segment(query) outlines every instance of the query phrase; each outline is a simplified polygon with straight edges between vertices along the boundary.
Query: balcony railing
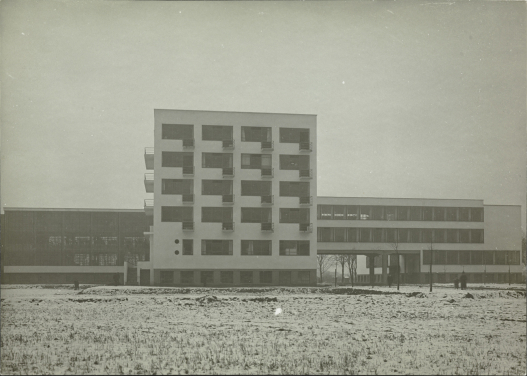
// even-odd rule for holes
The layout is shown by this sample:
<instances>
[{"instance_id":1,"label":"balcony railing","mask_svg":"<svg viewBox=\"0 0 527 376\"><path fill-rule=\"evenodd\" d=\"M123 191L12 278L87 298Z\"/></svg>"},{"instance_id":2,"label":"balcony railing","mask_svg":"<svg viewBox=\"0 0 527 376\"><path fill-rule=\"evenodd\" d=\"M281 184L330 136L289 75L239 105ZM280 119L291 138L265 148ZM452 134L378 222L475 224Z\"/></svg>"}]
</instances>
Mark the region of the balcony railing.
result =
<instances>
[{"instance_id":1,"label":"balcony railing","mask_svg":"<svg viewBox=\"0 0 527 376\"><path fill-rule=\"evenodd\" d=\"M225 204L233 204L234 202L234 195L230 194L232 195L222 195L222 203Z\"/></svg>"},{"instance_id":2,"label":"balcony railing","mask_svg":"<svg viewBox=\"0 0 527 376\"><path fill-rule=\"evenodd\" d=\"M185 203L194 203L194 194L183 194L182 197L182 202Z\"/></svg>"},{"instance_id":3,"label":"balcony railing","mask_svg":"<svg viewBox=\"0 0 527 376\"><path fill-rule=\"evenodd\" d=\"M272 195L269 195L265 196L261 196L261 204L266 205L272 205L274 201L274 196Z\"/></svg>"},{"instance_id":4,"label":"balcony railing","mask_svg":"<svg viewBox=\"0 0 527 376\"><path fill-rule=\"evenodd\" d=\"M223 140L222 143L223 149L234 149L234 140Z\"/></svg>"},{"instance_id":5,"label":"balcony railing","mask_svg":"<svg viewBox=\"0 0 527 376\"><path fill-rule=\"evenodd\" d=\"M234 222L223 222L222 225L222 230L225 231L234 231Z\"/></svg>"},{"instance_id":6,"label":"balcony railing","mask_svg":"<svg viewBox=\"0 0 527 376\"><path fill-rule=\"evenodd\" d=\"M312 169L302 169L300 170L299 171L299 176L300 178L311 179L312 177Z\"/></svg>"},{"instance_id":7,"label":"balcony railing","mask_svg":"<svg viewBox=\"0 0 527 376\"><path fill-rule=\"evenodd\" d=\"M234 177L234 167L229 167L231 168L224 168L222 169L222 173L223 177Z\"/></svg>"},{"instance_id":8,"label":"balcony railing","mask_svg":"<svg viewBox=\"0 0 527 376\"><path fill-rule=\"evenodd\" d=\"M154 147L145 147L144 155L146 168L148 170L153 170L154 168Z\"/></svg>"},{"instance_id":9,"label":"balcony railing","mask_svg":"<svg viewBox=\"0 0 527 376\"><path fill-rule=\"evenodd\" d=\"M194 148L195 144L195 140L193 138L191 139L183 139L183 148L187 149L191 148Z\"/></svg>"},{"instance_id":10,"label":"balcony railing","mask_svg":"<svg viewBox=\"0 0 527 376\"><path fill-rule=\"evenodd\" d=\"M264 151L270 151L274 150L274 142L272 141L262 141L261 144L261 150Z\"/></svg>"},{"instance_id":11,"label":"balcony railing","mask_svg":"<svg viewBox=\"0 0 527 376\"><path fill-rule=\"evenodd\" d=\"M303 196L299 197L299 204L302 205L312 205L312 196Z\"/></svg>"},{"instance_id":12,"label":"balcony railing","mask_svg":"<svg viewBox=\"0 0 527 376\"><path fill-rule=\"evenodd\" d=\"M153 215L154 201L153 199L145 199L144 202L144 208L145 214L149 216Z\"/></svg>"},{"instance_id":13,"label":"balcony railing","mask_svg":"<svg viewBox=\"0 0 527 376\"><path fill-rule=\"evenodd\" d=\"M145 189L147 193L153 193L154 191L154 173L145 173L144 178Z\"/></svg>"},{"instance_id":14,"label":"balcony railing","mask_svg":"<svg viewBox=\"0 0 527 376\"><path fill-rule=\"evenodd\" d=\"M299 231L302 232L311 233L312 231L312 224L310 223L300 223L299 226Z\"/></svg>"},{"instance_id":15,"label":"balcony railing","mask_svg":"<svg viewBox=\"0 0 527 376\"><path fill-rule=\"evenodd\" d=\"M261 177L266 178L268 177L271 178L273 177L274 169L272 168L262 168L261 171Z\"/></svg>"},{"instance_id":16,"label":"balcony railing","mask_svg":"<svg viewBox=\"0 0 527 376\"><path fill-rule=\"evenodd\" d=\"M182 230L185 231L193 231L194 229L194 222L182 222Z\"/></svg>"},{"instance_id":17,"label":"balcony railing","mask_svg":"<svg viewBox=\"0 0 527 376\"><path fill-rule=\"evenodd\" d=\"M194 166L183 166L182 171L183 175L194 175Z\"/></svg>"},{"instance_id":18,"label":"balcony railing","mask_svg":"<svg viewBox=\"0 0 527 376\"><path fill-rule=\"evenodd\" d=\"M302 151L312 151L312 142L300 142L299 145L299 150Z\"/></svg>"},{"instance_id":19,"label":"balcony railing","mask_svg":"<svg viewBox=\"0 0 527 376\"><path fill-rule=\"evenodd\" d=\"M264 222L266 223L261 223L261 231L264 232L273 232L274 230L274 225L271 221L271 223Z\"/></svg>"}]
</instances>

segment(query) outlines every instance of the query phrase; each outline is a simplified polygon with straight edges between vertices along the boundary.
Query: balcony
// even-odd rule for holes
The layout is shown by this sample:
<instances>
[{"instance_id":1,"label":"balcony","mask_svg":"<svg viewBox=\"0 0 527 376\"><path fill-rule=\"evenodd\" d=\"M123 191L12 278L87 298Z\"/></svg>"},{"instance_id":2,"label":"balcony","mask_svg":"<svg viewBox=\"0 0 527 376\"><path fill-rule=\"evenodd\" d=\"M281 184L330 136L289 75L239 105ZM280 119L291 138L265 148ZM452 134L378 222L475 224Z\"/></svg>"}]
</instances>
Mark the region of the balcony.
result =
<instances>
[{"instance_id":1,"label":"balcony","mask_svg":"<svg viewBox=\"0 0 527 376\"><path fill-rule=\"evenodd\" d=\"M264 205L272 205L274 202L274 197L273 195L270 195L266 196L261 196L261 204Z\"/></svg>"},{"instance_id":2,"label":"balcony","mask_svg":"<svg viewBox=\"0 0 527 376\"><path fill-rule=\"evenodd\" d=\"M234 177L234 168L232 167L228 168L223 168L222 170L222 174L224 178L227 177Z\"/></svg>"},{"instance_id":3,"label":"balcony","mask_svg":"<svg viewBox=\"0 0 527 376\"><path fill-rule=\"evenodd\" d=\"M264 151L273 151L274 149L274 142L272 141L262 141L261 144L261 150Z\"/></svg>"},{"instance_id":4,"label":"balcony","mask_svg":"<svg viewBox=\"0 0 527 376\"><path fill-rule=\"evenodd\" d=\"M311 223L299 223L299 231L302 232L307 233L311 233L313 229L313 227Z\"/></svg>"},{"instance_id":5,"label":"balcony","mask_svg":"<svg viewBox=\"0 0 527 376\"><path fill-rule=\"evenodd\" d=\"M194 222L182 222L182 230L185 231L193 231L194 229Z\"/></svg>"},{"instance_id":6,"label":"balcony","mask_svg":"<svg viewBox=\"0 0 527 376\"><path fill-rule=\"evenodd\" d=\"M191 139L183 139L183 148L186 149L190 149L194 148L195 144L195 140L193 138Z\"/></svg>"},{"instance_id":7,"label":"balcony","mask_svg":"<svg viewBox=\"0 0 527 376\"><path fill-rule=\"evenodd\" d=\"M153 170L154 168L154 148L152 147L145 147L144 154L146 169L149 170Z\"/></svg>"},{"instance_id":8,"label":"balcony","mask_svg":"<svg viewBox=\"0 0 527 376\"><path fill-rule=\"evenodd\" d=\"M223 222L222 225L222 231L234 231L234 222Z\"/></svg>"},{"instance_id":9,"label":"balcony","mask_svg":"<svg viewBox=\"0 0 527 376\"><path fill-rule=\"evenodd\" d=\"M233 150L234 148L234 140L224 140L223 139L222 144L223 149L228 150Z\"/></svg>"},{"instance_id":10,"label":"balcony","mask_svg":"<svg viewBox=\"0 0 527 376\"><path fill-rule=\"evenodd\" d=\"M153 214L154 204L154 200L152 199L145 199L144 202L144 207L145 215L150 216L154 215Z\"/></svg>"},{"instance_id":11,"label":"balcony","mask_svg":"<svg viewBox=\"0 0 527 376\"><path fill-rule=\"evenodd\" d=\"M182 171L183 175L186 176L193 176L194 174L194 166L183 166Z\"/></svg>"},{"instance_id":12,"label":"balcony","mask_svg":"<svg viewBox=\"0 0 527 376\"><path fill-rule=\"evenodd\" d=\"M299 151L312 151L312 142L300 142L299 145Z\"/></svg>"},{"instance_id":13,"label":"balcony","mask_svg":"<svg viewBox=\"0 0 527 376\"><path fill-rule=\"evenodd\" d=\"M144 175L144 179L145 189L147 193L153 193L154 191L154 173L145 173Z\"/></svg>"},{"instance_id":14,"label":"balcony","mask_svg":"<svg viewBox=\"0 0 527 376\"><path fill-rule=\"evenodd\" d=\"M182 202L185 203L189 204L194 203L194 194L183 194L182 197Z\"/></svg>"},{"instance_id":15,"label":"balcony","mask_svg":"<svg viewBox=\"0 0 527 376\"><path fill-rule=\"evenodd\" d=\"M272 223L261 223L261 231L264 232L273 232L274 230L274 224Z\"/></svg>"},{"instance_id":16,"label":"balcony","mask_svg":"<svg viewBox=\"0 0 527 376\"><path fill-rule=\"evenodd\" d=\"M234 202L234 195L230 194L232 195L222 195L222 203L225 204L233 204Z\"/></svg>"},{"instance_id":17,"label":"balcony","mask_svg":"<svg viewBox=\"0 0 527 376\"><path fill-rule=\"evenodd\" d=\"M274 169L272 168L262 168L261 171L261 177L264 178L272 178L274 174Z\"/></svg>"},{"instance_id":18,"label":"balcony","mask_svg":"<svg viewBox=\"0 0 527 376\"><path fill-rule=\"evenodd\" d=\"M299 198L299 205L306 205L311 206L312 204L312 196L302 196L300 197Z\"/></svg>"},{"instance_id":19,"label":"balcony","mask_svg":"<svg viewBox=\"0 0 527 376\"><path fill-rule=\"evenodd\" d=\"M299 178L304 179L312 179L312 169L303 169L299 170Z\"/></svg>"}]
</instances>

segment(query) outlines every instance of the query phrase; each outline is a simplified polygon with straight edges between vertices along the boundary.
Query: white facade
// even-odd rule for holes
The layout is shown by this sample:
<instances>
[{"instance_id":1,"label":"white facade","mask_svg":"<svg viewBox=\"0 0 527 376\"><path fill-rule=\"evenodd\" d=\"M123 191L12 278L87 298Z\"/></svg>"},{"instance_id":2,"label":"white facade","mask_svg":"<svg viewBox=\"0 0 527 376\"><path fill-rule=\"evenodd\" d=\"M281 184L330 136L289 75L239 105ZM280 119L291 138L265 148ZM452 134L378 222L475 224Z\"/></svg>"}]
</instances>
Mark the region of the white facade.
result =
<instances>
[{"instance_id":1,"label":"white facade","mask_svg":"<svg viewBox=\"0 0 527 376\"><path fill-rule=\"evenodd\" d=\"M177 285L182 282L179 277L181 271L194 271L194 284L201 284L199 274L203 271L214 271L213 284L221 284L219 271L234 271L234 284L240 284L238 271L272 271L272 284L278 284L279 271L291 271L291 284L306 284L305 277L309 271L309 284L315 284L316 249L316 115L307 115L171 110L155 110L153 166L149 160L152 156L146 156L148 167L154 167L153 190L154 196L150 262L140 267L151 269L150 282L156 284L161 283L160 271L174 271L173 284ZM183 174L182 167L162 167L162 152L193 152L193 175ZM193 212L193 230L183 230L183 222L162 222L162 207L191 207ZM162 194L163 179L193 179L193 202L183 202L183 194ZM242 208L271 208L273 231L262 231L261 223L242 223ZM193 125L194 147L189 147L190 141L185 148L182 140L162 138L162 124ZM272 204L262 204L261 196L242 196L241 187L242 181L271 181ZM233 230L224 230L222 223L203 223L201 210L205 208L232 208ZM225 203L222 195L202 195L204 180L232 180L233 203ZM299 204L299 197L280 197L280 182L307 182L310 196L309 204ZM223 168L204 168L204 153L221 153L232 154L232 166L235 176L225 176ZM257 256L241 255L241 240L270 240L272 245L271 256ZM300 231L300 223L284 223L280 216L280 208L309 209L308 226L308 232ZM301 179L299 170L285 170L280 168L280 155L302 156L303 160L309 160L309 176ZM203 255L201 247L203 240L232 240L232 255ZM263 146L261 142L242 141L242 127L271 127L271 143ZM233 143L216 140L203 140L203 126L223 126L232 127ZM309 256L280 255L280 240L299 241L309 241ZM265 167L267 174L271 166L272 175L263 177L261 168L242 168L242 154L266 155L265 160L271 159L271 165ZM291 129L306 129L309 133L308 147L304 143L302 151L298 142L280 142L280 128ZM193 255L183 255L183 239L193 239ZM254 273L253 283L259 284L258 273ZM297 278L299 271L304 272L302 283Z\"/></svg>"}]
</instances>

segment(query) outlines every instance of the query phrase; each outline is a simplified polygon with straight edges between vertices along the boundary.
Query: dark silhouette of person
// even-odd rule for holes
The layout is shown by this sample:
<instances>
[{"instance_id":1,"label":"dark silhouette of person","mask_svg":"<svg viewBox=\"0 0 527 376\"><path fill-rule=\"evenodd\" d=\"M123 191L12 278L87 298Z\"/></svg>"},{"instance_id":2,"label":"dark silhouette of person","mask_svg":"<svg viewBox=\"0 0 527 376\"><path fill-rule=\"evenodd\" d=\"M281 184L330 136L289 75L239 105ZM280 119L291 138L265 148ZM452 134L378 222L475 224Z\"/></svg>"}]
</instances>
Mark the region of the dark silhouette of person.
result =
<instances>
[{"instance_id":1,"label":"dark silhouette of person","mask_svg":"<svg viewBox=\"0 0 527 376\"><path fill-rule=\"evenodd\" d=\"M463 270L461 277L460 278L461 285L461 289L464 290L467 288L467 277Z\"/></svg>"},{"instance_id":2,"label":"dark silhouette of person","mask_svg":"<svg viewBox=\"0 0 527 376\"><path fill-rule=\"evenodd\" d=\"M393 278L391 274L389 274L387 278L387 281L390 288L393 282Z\"/></svg>"},{"instance_id":3,"label":"dark silhouette of person","mask_svg":"<svg viewBox=\"0 0 527 376\"><path fill-rule=\"evenodd\" d=\"M74 282L74 289L77 290L79 289L79 282L80 281L76 280Z\"/></svg>"}]
</instances>

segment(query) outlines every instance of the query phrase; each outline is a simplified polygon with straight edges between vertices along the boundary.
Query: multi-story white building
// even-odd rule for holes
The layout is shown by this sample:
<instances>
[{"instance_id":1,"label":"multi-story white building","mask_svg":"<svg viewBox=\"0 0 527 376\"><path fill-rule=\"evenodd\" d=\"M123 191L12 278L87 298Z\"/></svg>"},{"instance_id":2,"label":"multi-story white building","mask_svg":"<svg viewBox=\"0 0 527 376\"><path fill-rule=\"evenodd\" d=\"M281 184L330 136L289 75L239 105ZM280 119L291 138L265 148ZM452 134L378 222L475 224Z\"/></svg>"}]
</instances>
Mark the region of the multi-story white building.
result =
<instances>
[{"instance_id":1,"label":"multi-story white building","mask_svg":"<svg viewBox=\"0 0 527 376\"><path fill-rule=\"evenodd\" d=\"M150 232L150 257L148 262L139 263L141 284L148 278L151 284L186 285L316 285L316 199L317 195L316 168L316 115L173 110L154 110L154 148L145 148L146 168L154 172L145 174L145 185L147 192L153 192L153 202L145 200L145 211L153 216L153 225Z\"/></svg>"},{"instance_id":2,"label":"multi-story white building","mask_svg":"<svg viewBox=\"0 0 527 376\"><path fill-rule=\"evenodd\" d=\"M432 273L434 282L451 282L464 272L468 277L469 282L508 282L510 277L512 283L526 282L521 273L524 267L521 262L521 207L517 205L485 205L482 200L413 199L385 198L326 197L319 197L317 210L318 254L358 254L357 274L359 283L386 283L389 272L395 281L399 264L401 281L408 283L429 283L430 249L432 249Z\"/></svg>"}]
</instances>

